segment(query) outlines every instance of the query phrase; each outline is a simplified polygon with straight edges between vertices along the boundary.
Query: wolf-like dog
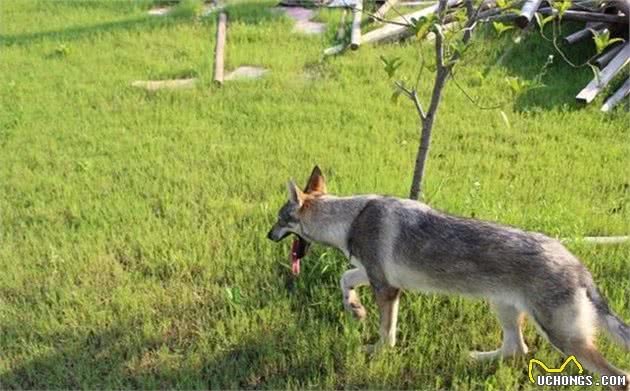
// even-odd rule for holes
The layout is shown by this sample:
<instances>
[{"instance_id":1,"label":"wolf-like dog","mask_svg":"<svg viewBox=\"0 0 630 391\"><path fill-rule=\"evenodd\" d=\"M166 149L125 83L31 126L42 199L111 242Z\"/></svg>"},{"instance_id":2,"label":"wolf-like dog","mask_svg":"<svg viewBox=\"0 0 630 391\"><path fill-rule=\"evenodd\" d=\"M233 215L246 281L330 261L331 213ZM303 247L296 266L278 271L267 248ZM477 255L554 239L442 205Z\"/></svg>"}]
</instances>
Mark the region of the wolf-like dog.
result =
<instances>
[{"instance_id":1,"label":"wolf-like dog","mask_svg":"<svg viewBox=\"0 0 630 391\"><path fill-rule=\"evenodd\" d=\"M630 376L607 362L593 343L596 326L602 326L624 347L630 351L630 327L611 311L585 266L558 241L543 235L493 223L449 215L416 201L376 195L339 197L327 194L325 180L320 170L316 165L303 192L291 180L288 185L289 199L280 210L277 221L268 233L269 240L280 241L291 233L299 237L293 247L294 262L303 257L310 241L330 246L341 250L356 268L346 271L340 281L345 309L361 319L367 315L355 290L356 286L371 285L380 311L380 345L395 345L398 306L401 289L460 294L488 299L495 310L503 331L502 347L494 351L470 353L476 359L505 358L527 354L528 350L522 335L522 322L525 314L532 319L541 333L559 350L566 355L574 355L586 368L604 375L626 376L626 389L630 389Z\"/></svg>"}]
</instances>

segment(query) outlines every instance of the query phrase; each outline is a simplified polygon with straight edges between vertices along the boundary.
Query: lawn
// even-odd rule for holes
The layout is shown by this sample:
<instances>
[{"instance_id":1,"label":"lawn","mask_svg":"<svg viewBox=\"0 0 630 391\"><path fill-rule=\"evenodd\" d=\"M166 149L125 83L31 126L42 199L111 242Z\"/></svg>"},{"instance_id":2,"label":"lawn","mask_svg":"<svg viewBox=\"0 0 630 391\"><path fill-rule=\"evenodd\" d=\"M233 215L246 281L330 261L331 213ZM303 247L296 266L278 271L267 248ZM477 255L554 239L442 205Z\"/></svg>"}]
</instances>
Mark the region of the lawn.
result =
<instances>
[{"instance_id":1,"label":"lawn","mask_svg":"<svg viewBox=\"0 0 630 391\"><path fill-rule=\"evenodd\" d=\"M292 20L271 10L273 0L231 3L226 68L256 64L271 70L262 80L225 83L223 89L211 84L216 18L194 18L185 8L173 17L149 17L150 1L1 1L0 7L0 389L95 388L213 388L530 389L526 359L480 364L469 362L466 351L495 349L500 343L500 329L485 301L405 292L401 300L398 347L370 357L360 347L378 339L377 313L368 288L360 290L370 314L363 325L352 321L343 311L338 281L348 264L338 251L315 245L302 264L303 273L294 280L287 259L290 243L272 244L265 236L286 196L285 182L292 177L303 183L315 163L322 167L331 192L339 194L378 193L407 196L418 139L416 115L409 101L391 102L392 89L378 56L402 57L401 77L414 78L418 53L432 54L432 48L410 43L361 48L334 58L322 59L321 50L332 45L340 13L322 10L317 18L330 23L324 36L291 34ZM630 243L599 247L579 242L583 235L630 235L630 116L622 107L607 115L598 111L603 97L588 106L577 106L573 98L592 76L589 69L576 70L557 60L542 78L546 86L512 98L504 78L534 79L553 50L533 32L516 45L509 38L481 32L455 80L486 105L502 104L501 109L483 110L473 105L453 83L448 84L437 120L425 184L424 200L438 209L574 239L568 247L584 261L616 312L630 321ZM203 81L191 90L147 92L130 86L131 80L197 75ZM534 357L557 366L565 359L529 325L525 335ZM602 338L602 350L611 361L630 371L630 354ZM421 77L423 99L429 95L432 75L426 71ZM584 60L592 49L587 42L571 54Z\"/></svg>"}]
</instances>

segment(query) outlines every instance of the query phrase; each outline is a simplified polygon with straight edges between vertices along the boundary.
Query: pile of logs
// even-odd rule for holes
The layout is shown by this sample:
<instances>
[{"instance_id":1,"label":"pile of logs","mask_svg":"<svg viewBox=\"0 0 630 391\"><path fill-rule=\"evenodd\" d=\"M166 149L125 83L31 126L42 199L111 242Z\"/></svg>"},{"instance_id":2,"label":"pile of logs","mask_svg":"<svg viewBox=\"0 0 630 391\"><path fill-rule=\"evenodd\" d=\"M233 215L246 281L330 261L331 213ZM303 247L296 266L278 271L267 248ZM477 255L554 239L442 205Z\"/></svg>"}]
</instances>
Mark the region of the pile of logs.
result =
<instances>
[{"instance_id":1,"label":"pile of logs","mask_svg":"<svg viewBox=\"0 0 630 391\"><path fill-rule=\"evenodd\" d=\"M630 9L630 0L618 0L607 2L600 0L573 0L570 7L562 13L561 20L585 23L584 28L563 38L564 50L570 45L593 38L593 32L602 33L608 30L611 38L620 38L624 40L611 45L591 62L599 68L599 74L576 96L577 102L590 103L618 75L623 71L630 62L630 44L628 40ZM383 26L364 34L361 33L361 24L364 11L362 0L332 0L336 7L345 4L352 14L349 44L342 43L324 50L324 55L332 55L340 53L347 48L357 50L361 44L397 41L413 35L412 31L406 26L411 19L429 15L437 10L437 4L433 4L419 11L399 16L392 20L384 20L386 14L393 6L402 5L398 0L387 0L374 13L369 15L369 22L386 22ZM516 3L521 10L517 13L504 13L496 5L495 0L485 0L478 18L483 21L499 20L512 23L521 28L526 28L535 22L534 17L537 12L543 17L553 16L560 17L558 10L552 7L549 0L527 0ZM602 106L601 111L608 111L630 94L630 78ZM337 37L338 41L344 41L345 23L345 10ZM460 0L448 0L449 7L457 6Z\"/></svg>"},{"instance_id":2,"label":"pile of logs","mask_svg":"<svg viewBox=\"0 0 630 391\"><path fill-rule=\"evenodd\" d=\"M630 0L618 0L609 2L589 0L573 1L571 7L562 14L562 20L585 23L584 28L563 38L563 45L567 46L592 38L594 32L599 34L608 31L611 37L617 37L624 40L608 46L593 62L599 69L598 74L576 96L577 102L590 103L618 75L623 71L630 62L630 44L628 40L628 33L630 18ZM519 14L515 16L514 23L521 28L527 27L532 21L536 12L540 13L544 18L551 15L560 16L558 11L542 0L526 0L523 5ZM630 78L627 77L625 83L603 104L601 111L608 111L630 94Z\"/></svg>"},{"instance_id":3,"label":"pile of logs","mask_svg":"<svg viewBox=\"0 0 630 391\"><path fill-rule=\"evenodd\" d=\"M363 7L360 0L359 0L358 5L352 8L353 14L353 18L351 30L350 49L357 50L361 44L374 43L380 43L396 41L407 38L413 35L413 31L410 30L407 25L411 19L418 19L424 16L428 16L437 10L437 4L434 3L427 7L415 12L400 16L392 20L387 20L382 27L371 31L365 34L361 34L361 16ZM375 22L380 22L385 21L383 17L388 10L397 3L397 0L387 0L374 14L370 15L370 19ZM332 55L340 53L346 49L346 45L340 44L324 50L324 55ZM459 0L448 0L449 6L453 6L459 3Z\"/></svg>"}]
</instances>

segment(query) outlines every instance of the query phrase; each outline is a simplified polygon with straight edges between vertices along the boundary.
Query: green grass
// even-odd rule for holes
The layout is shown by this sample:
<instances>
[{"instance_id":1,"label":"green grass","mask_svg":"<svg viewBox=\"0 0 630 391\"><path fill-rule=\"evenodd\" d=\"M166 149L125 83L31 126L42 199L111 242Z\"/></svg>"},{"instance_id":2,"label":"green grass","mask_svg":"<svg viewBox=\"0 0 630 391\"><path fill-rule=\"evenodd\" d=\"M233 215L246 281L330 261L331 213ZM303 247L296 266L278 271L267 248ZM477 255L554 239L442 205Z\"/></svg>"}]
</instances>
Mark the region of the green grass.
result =
<instances>
[{"instance_id":1,"label":"green grass","mask_svg":"<svg viewBox=\"0 0 630 391\"><path fill-rule=\"evenodd\" d=\"M231 4L226 66L261 65L271 70L262 81L227 83L222 89L211 84L216 18L196 19L194 1L174 17L152 18L145 14L151 2L39 1L1 1L0 7L0 388L310 388L529 389L526 360L476 364L466 361L466 350L497 348L501 331L485 303L461 298L404 293L401 305L398 347L371 358L359 348L377 339L377 315L368 289L360 291L371 313L365 324L356 324L344 314L337 282L348 264L338 252L315 245L303 264L303 275L294 281L287 263L288 243L274 244L264 238L285 196L285 181L291 177L304 180L315 162L324 169L331 192L342 194L376 192L404 196L408 193L418 136L415 114L409 102L390 103L391 89L378 55L403 57L402 77L413 78L417 48L413 43L370 47L322 61L321 50L333 43L339 13L324 11L317 17L331 26L323 37L291 35L292 21L269 10L273 0ZM558 60L543 79L547 86L512 99L504 85L507 75L533 79L552 50L532 33L496 66L492 66L512 41L482 36L456 77L459 83L488 105L502 103L509 127L498 110L478 110L449 82L437 120L425 185L425 198L432 206L460 215L494 220L561 237L630 234L630 116L621 108L610 114L599 113L602 98L584 108L574 104L574 96L592 78L589 70L574 70ZM616 312L630 321L630 244L594 248L577 242L568 246L587 264ZM132 80L198 75L203 82L193 90L149 93L128 86ZM537 359L559 365L564 359L528 325L526 338ZM610 360L629 370L630 354L602 339L602 349ZM429 95L431 75L426 71L421 80L423 99ZM571 55L585 58L592 49L586 43Z\"/></svg>"}]
</instances>

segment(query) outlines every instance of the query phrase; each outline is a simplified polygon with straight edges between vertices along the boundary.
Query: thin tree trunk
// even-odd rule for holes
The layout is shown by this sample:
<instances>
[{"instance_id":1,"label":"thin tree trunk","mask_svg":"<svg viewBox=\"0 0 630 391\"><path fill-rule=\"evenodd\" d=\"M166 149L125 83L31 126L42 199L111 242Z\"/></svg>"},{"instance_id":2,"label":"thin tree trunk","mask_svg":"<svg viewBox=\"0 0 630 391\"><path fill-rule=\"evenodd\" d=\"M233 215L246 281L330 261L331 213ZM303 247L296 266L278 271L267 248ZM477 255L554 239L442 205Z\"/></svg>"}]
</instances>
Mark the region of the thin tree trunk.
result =
<instances>
[{"instance_id":1,"label":"thin tree trunk","mask_svg":"<svg viewBox=\"0 0 630 391\"><path fill-rule=\"evenodd\" d=\"M449 73L447 68L442 68L437 71L429 109L426 116L422 121L422 125L420 141L416 158L414 171L409 198L418 200L422 190L422 182L424 175L427 157L429 152L431 139L431 134L439 103L441 99L441 94Z\"/></svg>"},{"instance_id":2,"label":"thin tree trunk","mask_svg":"<svg viewBox=\"0 0 630 391\"><path fill-rule=\"evenodd\" d=\"M422 192L422 183L427 159L430 147L431 137L432 130L441 98L443 89L452 69L452 65L444 64L444 35L439 31L435 35L436 75L429 107L425 116L414 92L413 97L415 101L418 114L421 120L421 130L420 141L416 158L410 194L409 198L418 200ZM473 8L472 0L465 0L465 4L468 16L467 28L464 34L463 40L464 44L468 43L471 37L476 15ZM440 26L444 26L444 14L448 6L448 0L439 0L438 8L436 12ZM450 60L451 63L459 58L459 53L455 53Z\"/></svg>"}]
</instances>

